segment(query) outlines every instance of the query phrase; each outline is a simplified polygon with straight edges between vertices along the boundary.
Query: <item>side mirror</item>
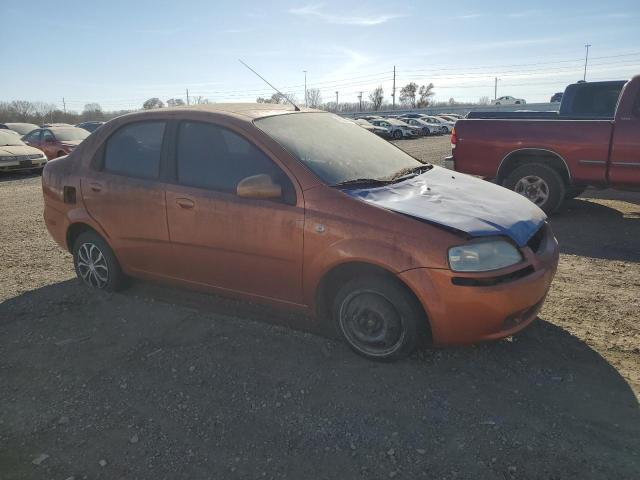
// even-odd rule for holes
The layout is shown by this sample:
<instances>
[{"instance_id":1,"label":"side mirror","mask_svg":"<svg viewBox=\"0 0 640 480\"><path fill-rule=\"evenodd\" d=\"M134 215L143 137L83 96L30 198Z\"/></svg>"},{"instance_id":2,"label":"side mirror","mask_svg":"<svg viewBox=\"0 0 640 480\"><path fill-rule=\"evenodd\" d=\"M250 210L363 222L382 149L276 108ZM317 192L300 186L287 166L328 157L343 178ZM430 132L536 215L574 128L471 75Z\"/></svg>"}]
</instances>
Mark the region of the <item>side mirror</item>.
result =
<instances>
[{"instance_id":1,"label":"side mirror","mask_svg":"<svg viewBox=\"0 0 640 480\"><path fill-rule=\"evenodd\" d=\"M280 185L274 183L271 177L266 174L257 174L259 175L250 176L243 179L237 184L237 195L242 198L265 199L278 199L282 197L282 189Z\"/></svg>"}]
</instances>

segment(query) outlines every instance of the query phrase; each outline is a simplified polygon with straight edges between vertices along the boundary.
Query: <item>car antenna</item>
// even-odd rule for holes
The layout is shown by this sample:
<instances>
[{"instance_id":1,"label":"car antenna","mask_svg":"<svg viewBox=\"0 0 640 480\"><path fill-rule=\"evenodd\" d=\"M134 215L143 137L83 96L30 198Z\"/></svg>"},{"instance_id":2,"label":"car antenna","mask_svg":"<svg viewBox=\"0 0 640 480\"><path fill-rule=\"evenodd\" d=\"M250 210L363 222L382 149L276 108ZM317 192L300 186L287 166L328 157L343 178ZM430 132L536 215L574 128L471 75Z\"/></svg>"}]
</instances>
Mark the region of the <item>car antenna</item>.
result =
<instances>
[{"instance_id":1,"label":"car antenna","mask_svg":"<svg viewBox=\"0 0 640 480\"><path fill-rule=\"evenodd\" d=\"M252 68L239 58L239 62L241 63L266 83L272 88L286 100L294 106L295 111L300 111L300 109L289 97L284 94L259 74Z\"/></svg>"}]
</instances>

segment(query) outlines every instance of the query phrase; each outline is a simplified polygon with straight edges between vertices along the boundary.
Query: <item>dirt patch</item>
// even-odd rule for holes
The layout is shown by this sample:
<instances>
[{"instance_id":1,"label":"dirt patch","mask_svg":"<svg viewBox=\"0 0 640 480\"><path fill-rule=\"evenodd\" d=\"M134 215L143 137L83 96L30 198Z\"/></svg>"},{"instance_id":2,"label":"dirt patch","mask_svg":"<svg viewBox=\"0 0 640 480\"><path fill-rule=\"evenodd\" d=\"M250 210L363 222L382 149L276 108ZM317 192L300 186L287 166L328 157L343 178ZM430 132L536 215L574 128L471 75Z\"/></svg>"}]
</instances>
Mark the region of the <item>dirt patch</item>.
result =
<instances>
[{"instance_id":1,"label":"dirt patch","mask_svg":"<svg viewBox=\"0 0 640 480\"><path fill-rule=\"evenodd\" d=\"M640 467L640 414L636 397L640 392L640 244L640 194L586 191L584 198L573 200L551 220L562 249L559 270L539 320L514 339L471 347L421 351L406 361L386 365L363 360L330 337L307 333L324 330L306 317L269 310L259 306L138 282L122 294L92 294L74 282L71 258L51 241L43 224L40 177L13 175L0 177L0 259L0 477L4 479L97 478L410 478L636 478ZM438 162L449 152L448 137L396 142L423 160Z\"/></svg>"}]
</instances>

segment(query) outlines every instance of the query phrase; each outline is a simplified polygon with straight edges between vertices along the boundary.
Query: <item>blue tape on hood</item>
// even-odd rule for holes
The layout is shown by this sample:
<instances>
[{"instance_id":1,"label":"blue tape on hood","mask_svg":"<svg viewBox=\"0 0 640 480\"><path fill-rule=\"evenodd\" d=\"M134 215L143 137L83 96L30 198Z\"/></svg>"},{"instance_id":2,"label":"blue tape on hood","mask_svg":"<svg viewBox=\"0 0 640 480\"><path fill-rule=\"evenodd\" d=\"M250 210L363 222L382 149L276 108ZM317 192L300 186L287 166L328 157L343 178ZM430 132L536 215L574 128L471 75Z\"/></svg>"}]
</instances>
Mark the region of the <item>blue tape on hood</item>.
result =
<instances>
[{"instance_id":1,"label":"blue tape on hood","mask_svg":"<svg viewBox=\"0 0 640 480\"><path fill-rule=\"evenodd\" d=\"M521 247L534 235L546 218L544 212L526 198L507 189L477 178L435 166L430 170L423 174L398 183L373 188L343 189L345 193L360 200L394 211L453 228L473 236L507 235Z\"/></svg>"}]
</instances>

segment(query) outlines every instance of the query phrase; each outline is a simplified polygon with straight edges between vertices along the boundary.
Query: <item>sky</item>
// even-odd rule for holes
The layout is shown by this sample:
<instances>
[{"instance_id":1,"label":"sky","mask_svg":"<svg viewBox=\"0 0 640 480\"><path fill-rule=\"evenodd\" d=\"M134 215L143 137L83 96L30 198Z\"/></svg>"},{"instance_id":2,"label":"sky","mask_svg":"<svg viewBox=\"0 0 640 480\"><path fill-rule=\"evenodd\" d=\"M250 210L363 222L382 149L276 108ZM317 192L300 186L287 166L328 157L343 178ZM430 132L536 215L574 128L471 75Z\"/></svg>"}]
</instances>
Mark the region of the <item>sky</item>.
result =
<instances>
[{"instance_id":1,"label":"sky","mask_svg":"<svg viewBox=\"0 0 640 480\"><path fill-rule=\"evenodd\" d=\"M585 44L590 44L587 80L625 79L640 73L640 0L606 1L599 0L514 2L458 0L454 2L418 1L265 1L145 0L73 1L69 0L16 2L0 0L0 58L4 59L0 84L0 102L18 99L56 103L60 108L64 97L67 110L81 111L85 103L98 102L104 110L140 108L146 98L186 98L186 90L215 102L246 102L273 93L263 82L238 62L241 58L284 92L293 94L303 104L305 69L308 88L319 88L324 101L335 101L336 90L340 101L355 102L361 90L364 98L379 84L390 101L394 65L397 89L411 81L421 84L434 83L435 100L477 101L481 97L494 98L494 77L498 77L498 96L511 95L533 102L547 102L551 95L584 76Z\"/></svg>"}]
</instances>

